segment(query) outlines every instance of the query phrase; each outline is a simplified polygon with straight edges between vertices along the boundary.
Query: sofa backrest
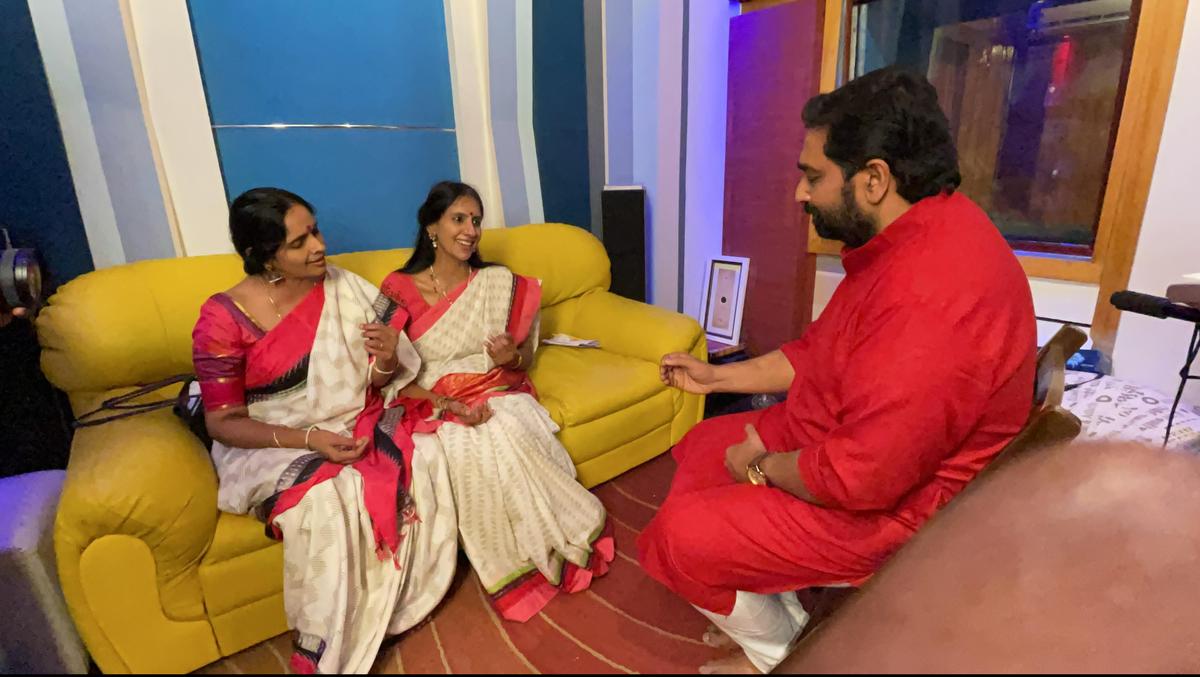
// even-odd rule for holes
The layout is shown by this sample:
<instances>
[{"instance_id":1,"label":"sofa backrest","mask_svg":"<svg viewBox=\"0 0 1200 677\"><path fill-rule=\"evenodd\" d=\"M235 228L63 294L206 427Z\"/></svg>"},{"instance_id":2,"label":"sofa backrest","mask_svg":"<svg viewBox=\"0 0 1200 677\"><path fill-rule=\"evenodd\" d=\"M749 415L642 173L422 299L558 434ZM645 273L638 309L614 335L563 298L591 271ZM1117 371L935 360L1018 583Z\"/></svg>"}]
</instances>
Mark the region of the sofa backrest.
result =
<instances>
[{"instance_id":1,"label":"sofa backrest","mask_svg":"<svg viewBox=\"0 0 1200 677\"><path fill-rule=\"evenodd\" d=\"M96 271L80 277L59 289L37 320L43 370L54 385L67 392L99 392L147 383L172 375L191 372L191 333L202 303L213 294L231 287L243 277L240 259L232 254L139 262ZM540 278L543 288L543 307L549 307L592 291L608 289L610 279L609 262L602 244L586 230L563 224L539 224L485 231L480 247L484 259L503 264L517 273ZM403 264L412 250L400 249L335 255L330 260L378 285L386 275Z\"/></svg>"}]
</instances>

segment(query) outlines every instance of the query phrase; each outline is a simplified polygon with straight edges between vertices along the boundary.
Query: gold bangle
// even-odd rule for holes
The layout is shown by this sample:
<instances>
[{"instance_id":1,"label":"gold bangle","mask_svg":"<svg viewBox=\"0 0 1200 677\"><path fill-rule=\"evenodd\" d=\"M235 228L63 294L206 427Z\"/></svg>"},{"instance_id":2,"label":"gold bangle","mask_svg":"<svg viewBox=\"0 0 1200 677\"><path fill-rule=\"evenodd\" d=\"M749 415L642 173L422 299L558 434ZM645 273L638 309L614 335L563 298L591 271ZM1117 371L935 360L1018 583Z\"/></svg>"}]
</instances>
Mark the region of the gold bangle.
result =
<instances>
[{"instance_id":1,"label":"gold bangle","mask_svg":"<svg viewBox=\"0 0 1200 677\"><path fill-rule=\"evenodd\" d=\"M272 437L276 448L283 448L279 441L277 437L277 431L272 429Z\"/></svg>"},{"instance_id":2,"label":"gold bangle","mask_svg":"<svg viewBox=\"0 0 1200 677\"><path fill-rule=\"evenodd\" d=\"M516 364L509 367L514 370L520 369L523 363L523 356L518 350L516 353Z\"/></svg>"},{"instance_id":3,"label":"gold bangle","mask_svg":"<svg viewBox=\"0 0 1200 677\"><path fill-rule=\"evenodd\" d=\"M318 430L318 426L314 425L309 427L306 431L305 438L305 448L310 451L313 450L309 443L309 439L310 435L313 430Z\"/></svg>"},{"instance_id":4,"label":"gold bangle","mask_svg":"<svg viewBox=\"0 0 1200 677\"><path fill-rule=\"evenodd\" d=\"M378 360L372 362L371 367L374 370L378 373L384 375L389 375L395 373L399 365L391 370L382 370L377 366Z\"/></svg>"}]
</instances>

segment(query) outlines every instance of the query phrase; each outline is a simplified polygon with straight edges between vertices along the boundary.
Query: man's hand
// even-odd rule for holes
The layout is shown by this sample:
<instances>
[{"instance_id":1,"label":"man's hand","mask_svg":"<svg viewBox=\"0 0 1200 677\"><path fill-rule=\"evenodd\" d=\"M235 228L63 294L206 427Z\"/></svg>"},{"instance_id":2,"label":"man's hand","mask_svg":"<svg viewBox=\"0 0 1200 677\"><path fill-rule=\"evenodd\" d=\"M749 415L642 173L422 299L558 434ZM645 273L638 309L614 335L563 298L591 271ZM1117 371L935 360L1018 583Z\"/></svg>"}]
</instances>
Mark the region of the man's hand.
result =
<instances>
[{"instance_id":1,"label":"man's hand","mask_svg":"<svg viewBox=\"0 0 1200 677\"><path fill-rule=\"evenodd\" d=\"M0 311L0 327L8 326L14 318L21 318L27 315L27 309L22 307L17 307L9 311Z\"/></svg>"},{"instance_id":2,"label":"man's hand","mask_svg":"<svg viewBox=\"0 0 1200 677\"><path fill-rule=\"evenodd\" d=\"M664 384L690 393L704 395L713 392L716 379L716 368L712 365L686 353L671 353L663 357L660 363L660 377Z\"/></svg>"},{"instance_id":3,"label":"man's hand","mask_svg":"<svg viewBox=\"0 0 1200 677\"><path fill-rule=\"evenodd\" d=\"M747 424L745 428L746 434L746 440L727 448L725 466L732 477L739 483L748 482L747 473L747 466L758 456L767 451L755 428L752 424Z\"/></svg>"}]
</instances>

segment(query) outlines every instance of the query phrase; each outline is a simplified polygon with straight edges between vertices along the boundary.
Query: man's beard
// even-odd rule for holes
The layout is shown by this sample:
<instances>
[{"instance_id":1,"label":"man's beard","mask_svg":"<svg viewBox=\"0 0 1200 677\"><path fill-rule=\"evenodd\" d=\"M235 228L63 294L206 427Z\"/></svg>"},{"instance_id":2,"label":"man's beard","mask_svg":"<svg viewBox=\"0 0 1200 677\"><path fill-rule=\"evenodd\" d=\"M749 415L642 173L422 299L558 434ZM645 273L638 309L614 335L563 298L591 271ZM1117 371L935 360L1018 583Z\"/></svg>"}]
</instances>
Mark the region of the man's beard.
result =
<instances>
[{"instance_id":1,"label":"man's beard","mask_svg":"<svg viewBox=\"0 0 1200 677\"><path fill-rule=\"evenodd\" d=\"M823 210L816 207L810 202L805 205L805 211L811 216L816 233L823 238L842 242L850 248L856 248L865 245L876 233L875 225L867 215L862 212L854 202L851 185L847 183L842 191L842 205L838 208L830 210Z\"/></svg>"}]
</instances>

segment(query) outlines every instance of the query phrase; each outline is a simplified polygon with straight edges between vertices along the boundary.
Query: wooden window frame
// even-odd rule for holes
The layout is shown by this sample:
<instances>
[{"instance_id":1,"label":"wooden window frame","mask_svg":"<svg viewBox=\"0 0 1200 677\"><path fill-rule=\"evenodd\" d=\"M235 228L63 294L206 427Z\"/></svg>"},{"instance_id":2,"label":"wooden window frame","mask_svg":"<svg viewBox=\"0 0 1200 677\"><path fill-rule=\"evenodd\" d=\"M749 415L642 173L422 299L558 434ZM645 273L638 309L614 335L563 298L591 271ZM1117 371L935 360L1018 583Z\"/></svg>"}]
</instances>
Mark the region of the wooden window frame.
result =
<instances>
[{"instance_id":1,"label":"wooden window frame","mask_svg":"<svg viewBox=\"0 0 1200 677\"><path fill-rule=\"evenodd\" d=\"M1111 356L1120 314L1107 300L1114 291L1124 289L1128 282L1150 188L1174 76L1188 0L1143 1L1135 18L1134 41L1109 169L1102 200L1092 259L1020 252L1016 254L1029 277L1097 284L1099 292L1090 333L1095 347ZM840 50L849 50L849 40L841 41L849 32L851 0L825 0L821 73L821 92L832 91L837 85ZM809 227L809 253L839 255L842 244L821 238Z\"/></svg>"}]
</instances>

